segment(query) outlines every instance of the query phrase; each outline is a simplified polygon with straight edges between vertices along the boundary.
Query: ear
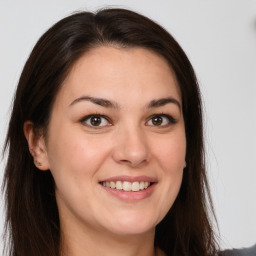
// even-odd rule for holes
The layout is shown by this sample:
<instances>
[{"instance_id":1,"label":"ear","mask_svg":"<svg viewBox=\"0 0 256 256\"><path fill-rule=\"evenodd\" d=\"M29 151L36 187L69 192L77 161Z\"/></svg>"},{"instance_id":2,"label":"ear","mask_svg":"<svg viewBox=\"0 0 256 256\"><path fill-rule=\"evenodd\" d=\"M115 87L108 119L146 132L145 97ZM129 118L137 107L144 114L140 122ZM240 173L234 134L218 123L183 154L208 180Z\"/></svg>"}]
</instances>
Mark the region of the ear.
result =
<instances>
[{"instance_id":1,"label":"ear","mask_svg":"<svg viewBox=\"0 0 256 256\"><path fill-rule=\"evenodd\" d=\"M49 165L46 146L45 139L42 133L41 133L35 129L33 122L27 120L24 124L23 128L25 136L27 140L29 148L29 150L34 160L34 163L37 168L43 171L48 170L49 170Z\"/></svg>"}]
</instances>

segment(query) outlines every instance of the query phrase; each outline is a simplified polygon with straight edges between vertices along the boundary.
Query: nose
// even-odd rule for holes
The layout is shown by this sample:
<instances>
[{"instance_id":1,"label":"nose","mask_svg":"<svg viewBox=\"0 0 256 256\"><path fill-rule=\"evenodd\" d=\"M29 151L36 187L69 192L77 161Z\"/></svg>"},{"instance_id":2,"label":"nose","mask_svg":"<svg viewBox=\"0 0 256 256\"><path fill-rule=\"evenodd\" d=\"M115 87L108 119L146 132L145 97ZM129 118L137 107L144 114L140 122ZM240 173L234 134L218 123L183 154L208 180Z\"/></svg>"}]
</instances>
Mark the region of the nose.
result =
<instances>
[{"instance_id":1,"label":"nose","mask_svg":"<svg viewBox=\"0 0 256 256\"><path fill-rule=\"evenodd\" d=\"M138 167L148 162L151 156L150 150L147 139L145 135L139 128L134 128L136 129L126 129L118 132L115 137L115 145L113 151L113 159L117 162L123 164L129 165L132 167Z\"/></svg>"}]
</instances>

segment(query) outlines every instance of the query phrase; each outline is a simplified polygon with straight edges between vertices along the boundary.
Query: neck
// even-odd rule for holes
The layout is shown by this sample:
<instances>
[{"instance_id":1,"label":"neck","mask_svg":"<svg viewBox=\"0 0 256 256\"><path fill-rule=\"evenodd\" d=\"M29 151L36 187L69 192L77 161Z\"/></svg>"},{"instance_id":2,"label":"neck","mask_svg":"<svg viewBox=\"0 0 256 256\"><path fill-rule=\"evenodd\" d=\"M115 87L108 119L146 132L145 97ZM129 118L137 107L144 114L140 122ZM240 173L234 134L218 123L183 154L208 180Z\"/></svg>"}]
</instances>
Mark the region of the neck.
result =
<instances>
[{"instance_id":1,"label":"neck","mask_svg":"<svg viewBox=\"0 0 256 256\"><path fill-rule=\"evenodd\" d=\"M156 251L154 247L154 235L155 231L152 230L143 234L130 235L126 235L114 234L108 233L101 230L87 230L83 229L77 230L70 230L70 227L66 233L64 229L61 235L61 256L90 256L94 255L115 256L156 256Z\"/></svg>"}]
</instances>

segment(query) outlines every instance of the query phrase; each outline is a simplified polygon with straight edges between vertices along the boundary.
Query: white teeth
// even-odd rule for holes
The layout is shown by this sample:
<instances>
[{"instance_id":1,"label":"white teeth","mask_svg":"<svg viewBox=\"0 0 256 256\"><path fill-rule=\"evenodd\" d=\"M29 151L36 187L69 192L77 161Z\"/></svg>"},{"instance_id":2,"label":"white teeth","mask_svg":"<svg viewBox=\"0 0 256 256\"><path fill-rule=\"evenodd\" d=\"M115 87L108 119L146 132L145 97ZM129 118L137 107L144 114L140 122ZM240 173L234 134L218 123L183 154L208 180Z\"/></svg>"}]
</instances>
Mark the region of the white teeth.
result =
<instances>
[{"instance_id":1,"label":"white teeth","mask_svg":"<svg viewBox=\"0 0 256 256\"><path fill-rule=\"evenodd\" d=\"M121 181L117 181L116 184L116 189L121 190L123 189L122 182Z\"/></svg>"},{"instance_id":2,"label":"white teeth","mask_svg":"<svg viewBox=\"0 0 256 256\"><path fill-rule=\"evenodd\" d=\"M131 191L132 186L131 182L124 181L123 184L123 190L126 191Z\"/></svg>"},{"instance_id":3,"label":"white teeth","mask_svg":"<svg viewBox=\"0 0 256 256\"><path fill-rule=\"evenodd\" d=\"M122 182L122 181L113 182L115 181L112 181L108 182L102 182L102 185L106 187L119 190L130 191L136 192L142 190L143 190L149 187L150 183L151 182L145 181L140 181L142 182L137 181L133 182L125 181Z\"/></svg>"},{"instance_id":4,"label":"white teeth","mask_svg":"<svg viewBox=\"0 0 256 256\"><path fill-rule=\"evenodd\" d=\"M140 184L140 188L139 186L140 190L143 190L145 188L145 184L144 181L141 181Z\"/></svg>"},{"instance_id":5,"label":"white teeth","mask_svg":"<svg viewBox=\"0 0 256 256\"><path fill-rule=\"evenodd\" d=\"M135 192L140 190L140 183L138 182L133 182L132 185L132 191L136 191Z\"/></svg>"},{"instance_id":6,"label":"white teeth","mask_svg":"<svg viewBox=\"0 0 256 256\"><path fill-rule=\"evenodd\" d=\"M110 187L113 189L117 187L116 186L115 182L111 181L110 183Z\"/></svg>"}]
</instances>

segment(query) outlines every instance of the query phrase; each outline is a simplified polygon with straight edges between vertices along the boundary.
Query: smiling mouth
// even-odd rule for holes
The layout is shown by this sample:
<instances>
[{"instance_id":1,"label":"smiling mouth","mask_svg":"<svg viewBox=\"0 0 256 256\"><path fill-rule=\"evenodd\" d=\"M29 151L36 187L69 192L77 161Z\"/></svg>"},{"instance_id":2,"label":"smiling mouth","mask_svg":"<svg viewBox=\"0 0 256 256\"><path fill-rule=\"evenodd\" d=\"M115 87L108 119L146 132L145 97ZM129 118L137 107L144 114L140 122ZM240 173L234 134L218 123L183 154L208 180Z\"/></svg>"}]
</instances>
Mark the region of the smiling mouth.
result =
<instances>
[{"instance_id":1,"label":"smiling mouth","mask_svg":"<svg viewBox=\"0 0 256 256\"><path fill-rule=\"evenodd\" d=\"M153 182L145 181L136 181L132 182L126 181L104 181L99 183L105 187L117 190L125 191L130 192L136 192L147 189L149 187L153 184Z\"/></svg>"}]
</instances>

